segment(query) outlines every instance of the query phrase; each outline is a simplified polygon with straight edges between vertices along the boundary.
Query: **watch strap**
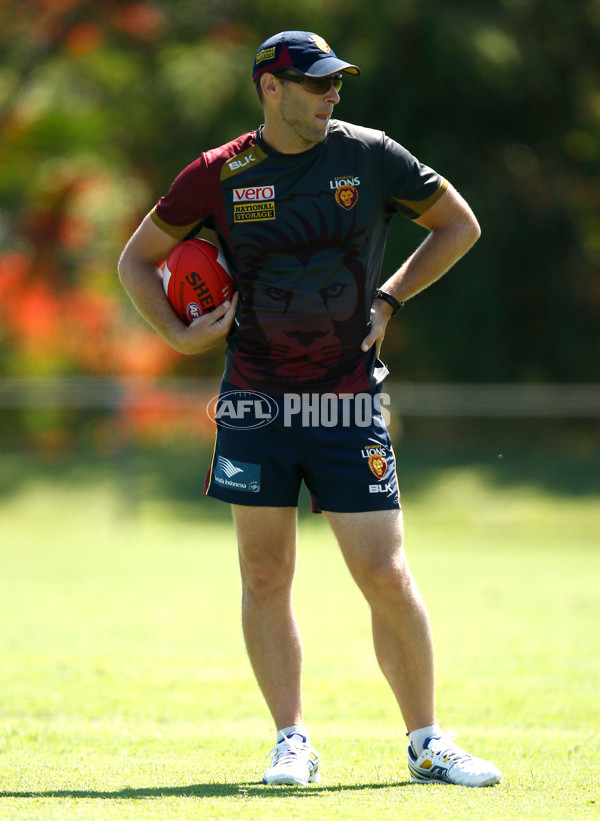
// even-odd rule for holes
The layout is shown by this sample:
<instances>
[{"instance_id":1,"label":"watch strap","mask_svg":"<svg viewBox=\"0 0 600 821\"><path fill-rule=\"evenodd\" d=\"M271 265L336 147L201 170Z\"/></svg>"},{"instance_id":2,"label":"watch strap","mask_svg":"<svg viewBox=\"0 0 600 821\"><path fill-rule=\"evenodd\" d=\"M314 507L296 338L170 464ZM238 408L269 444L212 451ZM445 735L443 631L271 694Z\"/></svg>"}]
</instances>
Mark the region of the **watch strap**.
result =
<instances>
[{"instance_id":1,"label":"watch strap","mask_svg":"<svg viewBox=\"0 0 600 821\"><path fill-rule=\"evenodd\" d=\"M398 312L400 310L404 307L404 303L399 301L394 297L390 294L380 289L377 289L374 294L374 298L377 298L382 300L392 307L393 310L391 316L395 316Z\"/></svg>"}]
</instances>

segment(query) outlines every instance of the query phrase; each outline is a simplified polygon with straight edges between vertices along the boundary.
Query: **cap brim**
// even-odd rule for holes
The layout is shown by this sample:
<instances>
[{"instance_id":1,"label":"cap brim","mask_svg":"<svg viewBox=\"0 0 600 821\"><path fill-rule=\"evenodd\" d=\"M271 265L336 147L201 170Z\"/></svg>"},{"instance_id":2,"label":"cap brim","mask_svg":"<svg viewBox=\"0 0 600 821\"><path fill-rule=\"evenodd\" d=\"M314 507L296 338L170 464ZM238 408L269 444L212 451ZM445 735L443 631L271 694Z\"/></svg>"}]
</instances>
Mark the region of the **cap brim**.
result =
<instances>
[{"instance_id":1,"label":"cap brim","mask_svg":"<svg viewBox=\"0 0 600 821\"><path fill-rule=\"evenodd\" d=\"M358 75L361 73L358 66L342 61L335 57L325 57L316 61L306 70L301 72L310 77L320 77L328 75L338 71L344 71L353 75Z\"/></svg>"}]
</instances>

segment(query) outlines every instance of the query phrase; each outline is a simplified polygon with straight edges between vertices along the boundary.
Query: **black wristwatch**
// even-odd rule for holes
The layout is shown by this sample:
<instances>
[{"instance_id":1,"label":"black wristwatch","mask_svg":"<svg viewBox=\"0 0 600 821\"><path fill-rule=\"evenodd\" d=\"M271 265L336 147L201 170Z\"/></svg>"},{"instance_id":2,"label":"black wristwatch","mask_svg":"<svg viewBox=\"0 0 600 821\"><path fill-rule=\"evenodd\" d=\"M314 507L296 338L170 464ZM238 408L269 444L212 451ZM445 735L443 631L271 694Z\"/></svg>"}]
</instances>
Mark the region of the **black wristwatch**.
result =
<instances>
[{"instance_id":1,"label":"black wristwatch","mask_svg":"<svg viewBox=\"0 0 600 821\"><path fill-rule=\"evenodd\" d=\"M374 298L377 298L382 300L392 307L393 310L391 316L395 316L404 306L404 302L399 302L396 298L380 289L377 289L374 294Z\"/></svg>"}]
</instances>

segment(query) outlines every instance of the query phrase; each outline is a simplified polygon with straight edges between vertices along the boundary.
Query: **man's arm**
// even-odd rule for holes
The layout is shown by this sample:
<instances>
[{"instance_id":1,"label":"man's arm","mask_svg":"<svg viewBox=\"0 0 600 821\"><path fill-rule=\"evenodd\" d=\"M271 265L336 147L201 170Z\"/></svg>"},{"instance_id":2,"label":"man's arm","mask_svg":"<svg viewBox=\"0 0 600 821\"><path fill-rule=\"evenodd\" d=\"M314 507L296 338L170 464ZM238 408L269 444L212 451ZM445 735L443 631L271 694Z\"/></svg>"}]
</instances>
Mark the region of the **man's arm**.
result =
<instances>
[{"instance_id":1,"label":"man's arm","mask_svg":"<svg viewBox=\"0 0 600 821\"><path fill-rule=\"evenodd\" d=\"M441 277L469 250L479 237L481 232L478 222L468 204L451 185L426 213L414 221L431 232L416 250L403 264L380 288L390 294L400 302L406 301L426 288ZM362 350L366 351L377 341L379 352L387 324L392 312L391 306L379 299L375 299L371 311L371 329L362 344Z\"/></svg>"},{"instance_id":2,"label":"man's arm","mask_svg":"<svg viewBox=\"0 0 600 821\"><path fill-rule=\"evenodd\" d=\"M183 354L199 354L217 344L226 337L234 318L238 299L237 294L210 313L198 318L188 328L179 318L169 304L164 291L159 267L179 241L157 227L148 215L144 219L127 244L120 258L118 268L120 280L133 303L139 312L153 328L165 338L174 349Z\"/></svg>"}]
</instances>

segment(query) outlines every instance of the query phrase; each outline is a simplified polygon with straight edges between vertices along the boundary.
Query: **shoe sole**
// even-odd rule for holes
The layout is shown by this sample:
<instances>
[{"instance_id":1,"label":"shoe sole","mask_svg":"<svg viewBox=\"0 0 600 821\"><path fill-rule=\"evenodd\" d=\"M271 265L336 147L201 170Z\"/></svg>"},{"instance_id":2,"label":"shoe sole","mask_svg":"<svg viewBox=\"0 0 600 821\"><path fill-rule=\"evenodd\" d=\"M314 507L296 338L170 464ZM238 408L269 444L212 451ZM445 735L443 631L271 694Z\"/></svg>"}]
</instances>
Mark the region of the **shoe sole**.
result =
<instances>
[{"instance_id":1,"label":"shoe sole","mask_svg":"<svg viewBox=\"0 0 600 821\"><path fill-rule=\"evenodd\" d=\"M414 783L426 784L433 783L448 784L458 786L464 786L472 788L476 788L492 786L501 783L501 779L495 776L492 777L478 784L458 784L455 782L449 780L427 777L422 777L414 774L411 769L411 781Z\"/></svg>"},{"instance_id":2,"label":"shoe sole","mask_svg":"<svg viewBox=\"0 0 600 821\"><path fill-rule=\"evenodd\" d=\"M321 779L319 771L312 773L307 780L299 779L289 775L280 775L269 779L265 776L263 776L263 784L271 786L280 786L284 785L295 786L307 786L311 783L319 783Z\"/></svg>"}]
</instances>

